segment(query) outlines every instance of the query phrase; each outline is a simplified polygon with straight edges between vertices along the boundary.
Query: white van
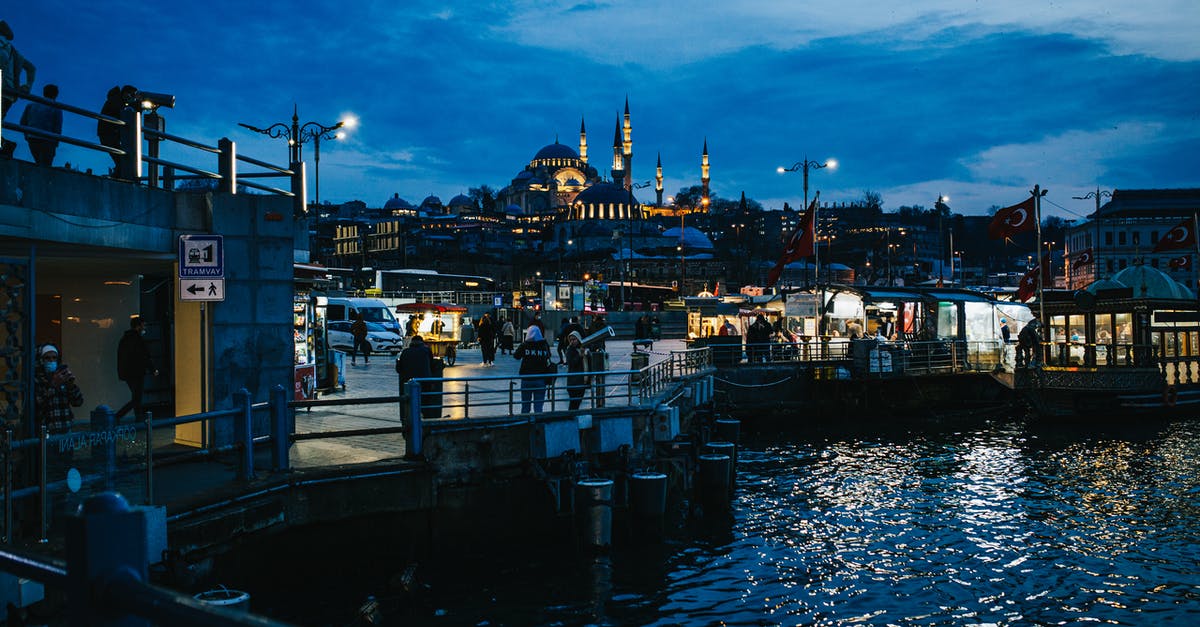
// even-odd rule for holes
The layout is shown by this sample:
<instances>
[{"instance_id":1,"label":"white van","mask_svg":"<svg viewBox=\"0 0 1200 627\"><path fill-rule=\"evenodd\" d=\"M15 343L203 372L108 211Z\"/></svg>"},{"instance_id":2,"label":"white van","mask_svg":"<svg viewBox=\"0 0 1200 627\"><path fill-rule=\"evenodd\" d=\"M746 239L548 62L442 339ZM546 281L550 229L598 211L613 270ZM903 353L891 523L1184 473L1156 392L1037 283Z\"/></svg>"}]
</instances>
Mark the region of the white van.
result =
<instances>
[{"instance_id":1,"label":"white van","mask_svg":"<svg viewBox=\"0 0 1200 627\"><path fill-rule=\"evenodd\" d=\"M352 319L351 314L364 316L365 321L379 323L387 329L403 337L399 323L388 306L383 301L374 298L344 297L329 297L326 303L326 322L333 322Z\"/></svg>"}]
</instances>

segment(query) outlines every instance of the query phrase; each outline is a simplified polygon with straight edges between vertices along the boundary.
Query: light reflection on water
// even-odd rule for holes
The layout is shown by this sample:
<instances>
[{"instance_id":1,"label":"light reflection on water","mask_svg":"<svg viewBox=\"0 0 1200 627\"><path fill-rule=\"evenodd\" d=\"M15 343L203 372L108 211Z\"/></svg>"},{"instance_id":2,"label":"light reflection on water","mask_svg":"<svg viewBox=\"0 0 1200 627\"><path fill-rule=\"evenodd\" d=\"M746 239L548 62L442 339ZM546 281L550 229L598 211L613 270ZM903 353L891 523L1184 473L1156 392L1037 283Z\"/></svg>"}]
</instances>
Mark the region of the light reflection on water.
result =
<instances>
[{"instance_id":1,"label":"light reflection on water","mask_svg":"<svg viewBox=\"0 0 1200 627\"><path fill-rule=\"evenodd\" d=\"M1094 622L1133 625L1200 622L1200 563L1196 547L1200 539L1199 422L1172 422L1125 429L1082 427L1051 429L1012 423L951 430L911 429L809 432L744 438L739 454L738 489L731 520L692 524L664 546L619 548L610 559L586 564L551 550L495 576L472 576L473 593L450 593L436 586L437 618L410 624L563 625L850 625L1013 625Z\"/></svg>"}]
</instances>

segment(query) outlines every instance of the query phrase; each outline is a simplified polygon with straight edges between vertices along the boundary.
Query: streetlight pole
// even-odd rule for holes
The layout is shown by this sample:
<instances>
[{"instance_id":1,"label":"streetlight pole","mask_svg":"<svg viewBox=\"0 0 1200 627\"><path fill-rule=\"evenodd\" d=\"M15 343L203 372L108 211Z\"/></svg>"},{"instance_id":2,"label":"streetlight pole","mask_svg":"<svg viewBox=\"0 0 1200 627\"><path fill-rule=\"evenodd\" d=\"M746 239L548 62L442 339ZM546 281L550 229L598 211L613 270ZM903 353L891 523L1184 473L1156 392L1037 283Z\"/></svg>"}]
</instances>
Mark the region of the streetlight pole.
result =
<instances>
[{"instance_id":1,"label":"streetlight pole","mask_svg":"<svg viewBox=\"0 0 1200 627\"><path fill-rule=\"evenodd\" d=\"M833 168L837 168L837 162L834 158L823 162L808 160L806 156L802 161L797 162L787 168L781 166L777 168L777 173L803 171L804 210L808 208L808 181L810 169L820 169L828 167Z\"/></svg>"},{"instance_id":2,"label":"streetlight pole","mask_svg":"<svg viewBox=\"0 0 1200 627\"><path fill-rule=\"evenodd\" d=\"M319 247L320 195L320 180L319 167L321 139L337 139L344 136L338 129L356 126L357 120L350 116L330 126L311 121L300 125L298 115L298 108L295 104L291 124L276 123L264 128L258 127L244 123L238 125L253 131L274 138L284 138L288 141L290 163L295 164L301 161L303 144L310 141L314 143L315 195L317 209L314 221L314 230L317 234L317 242ZM319 260L319 248L316 252Z\"/></svg>"},{"instance_id":3,"label":"streetlight pole","mask_svg":"<svg viewBox=\"0 0 1200 627\"><path fill-rule=\"evenodd\" d=\"M1112 197L1112 193L1106 190L1102 190L1098 187L1094 192L1090 192L1083 196L1072 196L1073 199L1084 200L1094 198L1096 207L1094 216L1096 237L1095 242L1092 265L1093 269L1093 276L1098 279L1099 277L1098 263L1099 265L1098 254L1101 248L1100 229L1100 218L1099 214L1103 197Z\"/></svg>"},{"instance_id":4,"label":"streetlight pole","mask_svg":"<svg viewBox=\"0 0 1200 627\"><path fill-rule=\"evenodd\" d=\"M628 202L626 210L627 224L627 239L629 247L629 258L622 267L621 296L621 305L620 310L624 310L626 299L626 284L632 275L633 239L633 208L635 200L633 194L633 189L642 189L648 187L652 181L645 181L640 183L633 183L628 189Z\"/></svg>"}]
</instances>

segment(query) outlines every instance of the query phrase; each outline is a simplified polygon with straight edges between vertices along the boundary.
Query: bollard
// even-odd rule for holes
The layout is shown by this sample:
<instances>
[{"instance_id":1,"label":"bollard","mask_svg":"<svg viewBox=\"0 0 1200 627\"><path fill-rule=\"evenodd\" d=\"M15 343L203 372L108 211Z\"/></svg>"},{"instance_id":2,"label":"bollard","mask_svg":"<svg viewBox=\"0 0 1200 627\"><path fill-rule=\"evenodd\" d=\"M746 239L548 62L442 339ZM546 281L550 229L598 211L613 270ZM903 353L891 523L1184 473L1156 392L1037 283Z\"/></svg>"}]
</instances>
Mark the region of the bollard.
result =
<instances>
[{"instance_id":1,"label":"bollard","mask_svg":"<svg viewBox=\"0 0 1200 627\"><path fill-rule=\"evenodd\" d=\"M709 441L704 448L706 453L711 454L728 456L730 460L730 475L728 480L729 490L729 498L733 497L736 480L737 448L733 443L721 441Z\"/></svg>"},{"instance_id":2,"label":"bollard","mask_svg":"<svg viewBox=\"0 0 1200 627\"><path fill-rule=\"evenodd\" d=\"M421 409L422 397L420 383L415 380L410 380L405 385L405 398L408 404L406 426L406 459L416 459L420 457L422 452L422 418Z\"/></svg>"},{"instance_id":3,"label":"bollard","mask_svg":"<svg viewBox=\"0 0 1200 627\"><path fill-rule=\"evenodd\" d=\"M580 534L579 541L583 548L594 551L606 551L611 545L612 519L612 503L613 481L609 479L583 479L576 485L575 496L575 511Z\"/></svg>"},{"instance_id":4,"label":"bollard","mask_svg":"<svg viewBox=\"0 0 1200 627\"><path fill-rule=\"evenodd\" d=\"M696 488L699 492L697 498L706 508L714 510L728 510L730 502L729 495L730 490L729 481L732 466L730 457L726 455L710 454L703 454L698 457L699 467L699 475Z\"/></svg>"},{"instance_id":5,"label":"bollard","mask_svg":"<svg viewBox=\"0 0 1200 627\"><path fill-rule=\"evenodd\" d=\"M254 452L250 394L246 388L242 388L234 393L234 403L238 410L235 419L235 435L240 439L241 453L239 463L238 480L249 480L254 478Z\"/></svg>"},{"instance_id":6,"label":"bollard","mask_svg":"<svg viewBox=\"0 0 1200 627\"><path fill-rule=\"evenodd\" d=\"M667 474L654 472L633 473L630 478L630 503L633 516L633 529L635 534L650 539L660 539L662 535L667 496Z\"/></svg>"},{"instance_id":7,"label":"bollard","mask_svg":"<svg viewBox=\"0 0 1200 627\"><path fill-rule=\"evenodd\" d=\"M290 468L289 452L291 443L290 438L288 407L285 387L277 384L270 392L269 407L270 405L272 448L272 470L276 472L285 471Z\"/></svg>"},{"instance_id":8,"label":"bollard","mask_svg":"<svg viewBox=\"0 0 1200 627\"><path fill-rule=\"evenodd\" d=\"M146 581L148 572L146 561L146 525L144 516L130 508L124 497L110 491L90 498L80 506L77 513L66 520L67 596L72 624L85 625L100 624L97 619L102 617L110 621L104 624L141 625L150 623L127 616L115 615L104 596L107 583L116 577L132 577L137 581Z\"/></svg>"},{"instance_id":9,"label":"bollard","mask_svg":"<svg viewBox=\"0 0 1200 627\"><path fill-rule=\"evenodd\" d=\"M713 428L714 439L717 440L736 444L739 440L740 432L740 421L735 419L718 419L714 421Z\"/></svg>"}]
</instances>

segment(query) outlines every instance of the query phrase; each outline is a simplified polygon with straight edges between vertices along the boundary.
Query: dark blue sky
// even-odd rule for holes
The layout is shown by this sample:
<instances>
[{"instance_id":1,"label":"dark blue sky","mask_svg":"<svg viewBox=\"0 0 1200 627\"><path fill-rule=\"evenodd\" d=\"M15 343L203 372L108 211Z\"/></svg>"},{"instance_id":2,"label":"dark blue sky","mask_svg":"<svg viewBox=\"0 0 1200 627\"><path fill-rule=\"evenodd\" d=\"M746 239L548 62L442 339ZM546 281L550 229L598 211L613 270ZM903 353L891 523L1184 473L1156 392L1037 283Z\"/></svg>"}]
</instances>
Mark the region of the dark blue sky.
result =
<instances>
[{"instance_id":1,"label":"dark blue sky","mask_svg":"<svg viewBox=\"0 0 1200 627\"><path fill-rule=\"evenodd\" d=\"M119 83L177 95L177 107L165 112L169 132L208 143L229 136L243 155L285 163L286 145L239 128L238 121L260 126L289 120L295 103L301 120L330 124L351 113L361 122L343 141L322 143L321 197L334 203L357 198L377 207L395 192L414 203L433 193L445 200L474 186L504 187L541 147L556 140L577 148L580 118L587 120L590 160L604 173L609 169L614 121L628 95L632 114L635 181L653 179L655 157L661 152L667 196L699 181L701 147L708 138L714 193L734 199L743 191L769 208L800 204L801 176L774 170L804 158L836 158L840 167L811 173L810 188L828 201L857 201L867 189L881 194L888 211L909 203L930 206L940 192L960 214L977 214L1022 200L1035 182L1049 189L1046 212L1072 218L1092 210L1092 202L1070 199L1093 189L1200 187L1200 5L1193 0L1132 3L1089 0L989 3L872 1L810 4L767 0L719 4L641 1L464 3L411 1L305 2L174 2L40 0L10 3L2 16L15 30L14 45L37 65L37 85L56 82L63 102L98 110L108 88ZM99 169L107 159L64 145L58 159ZM94 125L68 120L67 133L93 138ZM216 169L195 152L169 157Z\"/></svg>"}]
</instances>

